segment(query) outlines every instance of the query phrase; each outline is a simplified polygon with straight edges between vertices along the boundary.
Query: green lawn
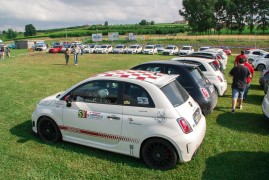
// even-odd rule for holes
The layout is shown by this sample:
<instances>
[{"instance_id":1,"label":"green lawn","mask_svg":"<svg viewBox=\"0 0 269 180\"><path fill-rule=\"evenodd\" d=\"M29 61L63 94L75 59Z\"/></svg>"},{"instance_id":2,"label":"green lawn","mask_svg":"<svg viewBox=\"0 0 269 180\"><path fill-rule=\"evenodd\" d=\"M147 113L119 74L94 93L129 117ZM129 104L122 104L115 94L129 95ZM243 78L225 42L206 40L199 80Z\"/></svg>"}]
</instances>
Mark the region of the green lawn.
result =
<instances>
[{"instance_id":1,"label":"green lawn","mask_svg":"<svg viewBox=\"0 0 269 180\"><path fill-rule=\"evenodd\" d=\"M116 55L86 54L79 57L79 65L74 67L72 58L69 66L65 66L64 54L49 54L40 52L29 53L25 50L13 50L11 59L0 61L1 92L0 101L0 157L1 161L0 170L0 179L202 179L268 179L269 173L269 123L263 119L261 105L264 94L258 83L260 73L256 71L247 102L243 104L243 109L234 114L230 114L231 106L231 91L230 87L231 78L227 77L229 83L229 87L225 96L219 98L217 107L212 114L207 117L207 132L203 143L197 155L189 163L179 164L175 169L167 171L159 171L148 169L141 160L130 157L74 144L65 142L54 144L47 144L32 133L30 120L36 104L40 99L68 88L72 85L96 73L116 69L127 69L141 62L157 59L169 59L173 57L157 55ZM226 74L231 69L234 57L230 57Z\"/></svg>"}]
</instances>

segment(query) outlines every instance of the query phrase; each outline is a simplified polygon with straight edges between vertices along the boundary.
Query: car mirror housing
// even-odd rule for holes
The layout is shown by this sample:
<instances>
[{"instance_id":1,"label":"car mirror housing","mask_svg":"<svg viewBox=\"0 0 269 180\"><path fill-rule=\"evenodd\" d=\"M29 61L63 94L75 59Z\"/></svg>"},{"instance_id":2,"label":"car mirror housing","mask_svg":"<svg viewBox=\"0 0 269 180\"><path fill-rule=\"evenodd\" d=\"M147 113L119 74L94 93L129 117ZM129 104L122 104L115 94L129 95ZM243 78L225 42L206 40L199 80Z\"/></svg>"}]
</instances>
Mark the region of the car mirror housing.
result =
<instances>
[{"instance_id":1,"label":"car mirror housing","mask_svg":"<svg viewBox=\"0 0 269 180\"><path fill-rule=\"evenodd\" d=\"M65 97L65 100L67 104L66 105L67 107L71 107L72 105L73 96L71 95L69 95Z\"/></svg>"}]
</instances>

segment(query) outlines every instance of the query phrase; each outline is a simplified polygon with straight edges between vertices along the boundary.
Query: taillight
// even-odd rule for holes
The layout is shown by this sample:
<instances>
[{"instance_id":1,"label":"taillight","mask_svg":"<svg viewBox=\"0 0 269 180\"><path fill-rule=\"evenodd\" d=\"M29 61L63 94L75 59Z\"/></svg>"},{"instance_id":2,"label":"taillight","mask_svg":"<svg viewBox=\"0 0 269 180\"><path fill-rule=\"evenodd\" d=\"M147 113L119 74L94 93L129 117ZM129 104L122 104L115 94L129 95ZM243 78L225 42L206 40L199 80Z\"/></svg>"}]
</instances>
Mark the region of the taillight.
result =
<instances>
[{"instance_id":1,"label":"taillight","mask_svg":"<svg viewBox=\"0 0 269 180\"><path fill-rule=\"evenodd\" d=\"M177 119L177 121L181 128L184 133L187 134L193 131L192 130L192 129L188 122L183 118L179 118L181 119Z\"/></svg>"},{"instance_id":2,"label":"taillight","mask_svg":"<svg viewBox=\"0 0 269 180\"><path fill-rule=\"evenodd\" d=\"M215 66L219 67L220 65L218 61L216 60L213 61L213 62Z\"/></svg>"},{"instance_id":3,"label":"taillight","mask_svg":"<svg viewBox=\"0 0 269 180\"><path fill-rule=\"evenodd\" d=\"M217 76L221 83L222 81L223 83L223 79L219 76Z\"/></svg>"},{"instance_id":4,"label":"taillight","mask_svg":"<svg viewBox=\"0 0 269 180\"><path fill-rule=\"evenodd\" d=\"M204 97L208 98L209 97L209 93L208 92L205 88L202 88L200 89Z\"/></svg>"}]
</instances>

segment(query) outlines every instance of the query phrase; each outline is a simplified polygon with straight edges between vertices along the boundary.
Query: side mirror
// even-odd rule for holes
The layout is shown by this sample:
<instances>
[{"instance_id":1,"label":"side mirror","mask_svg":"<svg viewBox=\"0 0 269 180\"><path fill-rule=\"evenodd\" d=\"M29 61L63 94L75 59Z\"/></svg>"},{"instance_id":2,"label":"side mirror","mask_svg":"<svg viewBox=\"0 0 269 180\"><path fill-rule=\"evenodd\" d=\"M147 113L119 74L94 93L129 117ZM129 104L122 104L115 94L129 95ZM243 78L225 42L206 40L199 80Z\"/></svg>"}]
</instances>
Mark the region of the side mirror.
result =
<instances>
[{"instance_id":1,"label":"side mirror","mask_svg":"<svg viewBox=\"0 0 269 180\"><path fill-rule=\"evenodd\" d=\"M72 105L73 96L71 95L69 95L65 97L65 100L67 104L66 105L67 107L71 107Z\"/></svg>"}]
</instances>

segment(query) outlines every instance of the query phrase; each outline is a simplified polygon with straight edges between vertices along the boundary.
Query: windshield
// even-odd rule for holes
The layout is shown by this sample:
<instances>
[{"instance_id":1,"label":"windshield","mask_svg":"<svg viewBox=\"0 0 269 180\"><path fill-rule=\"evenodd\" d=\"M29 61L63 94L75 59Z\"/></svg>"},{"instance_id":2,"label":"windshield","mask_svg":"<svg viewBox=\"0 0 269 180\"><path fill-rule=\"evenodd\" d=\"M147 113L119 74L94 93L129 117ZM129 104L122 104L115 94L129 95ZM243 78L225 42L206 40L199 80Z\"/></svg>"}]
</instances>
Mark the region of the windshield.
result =
<instances>
[{"instance_id":1,"label":"windshield","mask_svg":"<svg viewBox=\"0 0 269 180\"><path fill-rule=\"evenodd\" d=\"M102 45L101 48L107 48L107 45Z\"/></svg>"},{"instance_id":2,"label":"windshield","mask_svg":"<svg viewBox=\"0 0 269 180\"><path fill-rule=\"evenodd\" d=\"M161 88L162 91L166 96L174 107L180 106L182 104L188 100L189 96L189 95L183 87L176 81L176 80L172 82Z\"/></svg>"},{"instance_id":3,"label":"windshield","mask_svg":"<svg viewBox=\"0 0 269 180\"><path fill-rule=\"evenodd\" d=\"M121 45L119 45L114 48L123 48L125 46Z\"/></svg>"},{"instance_id":4,"label":"windshield","mask_svg":"<svg viewBox=\"0 0 269 180\"><path fill-rule=\"evenodd\" d=\"M130 48L134 49L138 47L136 46L130 46Z\"/></svg>"},{"instance_id":5,"label":"windshield","mask_svg":"<svg viewBox=\"0 0 269 180\"><path fill-rule=\"evenodd\" d=\"M153 46L146 46L145 49L153 49L155 47Z\"/></svg>"},{"instance_id":6,"label":"windshield","mask_svg":"<svg viewBox=\"0 0 269 180\"><path fill-rule=\"evenodd\" d=\"M174 49L174 47L173 46L170 46L166 47L166 49Z\"/></svg>"},{"instance_id":7,"label":"windshield","mask_svg":"<svg viewBox=\"0 0 269 180\"><path fill-rule=\"evenodd\" d=\"M182 50L190 50L192 48L190 47L182 47Z\"/></svg>"}]
</instances>

